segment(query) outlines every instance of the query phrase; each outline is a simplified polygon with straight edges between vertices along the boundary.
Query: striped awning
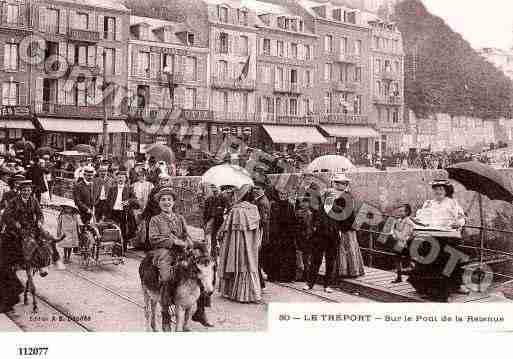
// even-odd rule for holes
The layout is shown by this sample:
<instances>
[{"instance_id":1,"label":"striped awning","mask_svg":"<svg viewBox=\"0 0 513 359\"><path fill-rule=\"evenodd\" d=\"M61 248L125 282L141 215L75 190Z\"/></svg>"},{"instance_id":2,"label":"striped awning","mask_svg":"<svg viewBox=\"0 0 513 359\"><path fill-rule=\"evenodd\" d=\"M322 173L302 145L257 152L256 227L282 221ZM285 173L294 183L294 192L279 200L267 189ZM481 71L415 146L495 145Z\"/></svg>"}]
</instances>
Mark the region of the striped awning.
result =
<instances>
[{"instance_id":1,"label":"striped awning","mask_svg":"<svg viewBox=\"0 0 513 359\"><path fill-rule=\"evenodd\" d=\"M377 131L370 127L362 126L354 126L332 125L321 125L320 128L327 133L327 135L331 137L348 138L378 138L381 136Z\"/></svg>"},{"instance_id":2,"label":"striped awning","mask_svg":"<svg viewBox=\"0 0 513 359\"><path fill-rule=\"evenodd\" d=\"M86 133L103 133L103 120L85 119L73 119L51 118L37 118L42 127L45 131L56 132ZM109 133L130 133L130 130L124 120L107 120L108 125L107 129Z\"/></svg>"},{"instance_id":3,"label":"striped awning","mask_svg":"<svg viewBox=\"0 0 513 359\"><path fill-rule=\"evenodd\" d=\"M314 127L308 126L296 126L274 125L262 125L264 129L271 138L274 143L281 144L290 144L303 143L318 144L327 143L327 139Z\"/></svg>"}]
</instances>

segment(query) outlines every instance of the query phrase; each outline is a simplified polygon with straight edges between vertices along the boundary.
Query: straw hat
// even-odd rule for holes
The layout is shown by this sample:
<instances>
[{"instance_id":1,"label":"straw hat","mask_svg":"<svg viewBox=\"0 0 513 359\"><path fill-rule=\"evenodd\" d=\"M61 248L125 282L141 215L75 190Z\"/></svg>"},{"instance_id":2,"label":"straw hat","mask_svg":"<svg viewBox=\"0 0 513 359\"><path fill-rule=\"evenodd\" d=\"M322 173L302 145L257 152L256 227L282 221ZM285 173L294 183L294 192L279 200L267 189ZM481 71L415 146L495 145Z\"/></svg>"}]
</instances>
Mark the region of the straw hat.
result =
<instances>
[{"instance_id":1,"label":"straw hat","mask_svg":"<svg viewBox=\"0 0 513 359\"><path fill-rule=\"evenodd\" d=\"M338 174L334 174L331 179L333 183L334 182L342 182L349 183L352 181L343 173L336 173Z\"/></svg>"}]
</instances>

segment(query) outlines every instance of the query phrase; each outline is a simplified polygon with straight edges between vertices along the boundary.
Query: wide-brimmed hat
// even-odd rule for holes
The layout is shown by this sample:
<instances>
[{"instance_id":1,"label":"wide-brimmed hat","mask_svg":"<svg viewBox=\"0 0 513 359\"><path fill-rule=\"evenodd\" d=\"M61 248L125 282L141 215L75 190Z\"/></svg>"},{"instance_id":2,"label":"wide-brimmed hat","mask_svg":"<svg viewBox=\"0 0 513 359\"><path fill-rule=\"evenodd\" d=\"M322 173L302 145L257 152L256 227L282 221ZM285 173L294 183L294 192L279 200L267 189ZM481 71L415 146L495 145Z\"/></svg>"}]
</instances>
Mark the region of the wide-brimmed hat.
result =
<instances>
[{"instance_id":1,"label":"wide-brimmed hat","mask_svg":"<svg viewBox=\"0 0 513 359\"><path fill-rule=\"evenodd\" d=\"M336 173L338 174L334 174L331 178L331 181L334 182L342 182L349 183L352 181L343 173Z\"/></svg>"},{"instance_id":2,"label":"wide-brimmed hat","mask_svg":"<svg viewBox=\"0 0 513 359\"><path fill-rule=\"evenodd\" d=\"M432 188L441 187L443 187L445 190L448 197L452 197L452 196L454 193L454 187L452 183L449 180L445 179L439 179L432 181L430 184Z\"/></svg>"},{"instance_id":3,"label":"wide-brimmed hat","mask_svg":"<svg viewBox=\"0 0 513 359\"><path fill-rule=\"evenodd\" d=\"M32 180L29 180L25 179L25 180L18 181L16 182L20 188L31 187L32 187L33 183L32 184Z\"/></svg>"},{"instance_id":4,"label":"wide-brimmed hat","mask_svg":"<svg viewBox=\"0 0 513 359\"><path fill-rule=\"evenodd\" d=\"M78 209L75 203L71 200L66 200L59 204L59 207L61 207L61 209L67 208L71 208L77 211L78 211Z\"/></svg>"},{"instance_id":5,"label":"wide-brimmed hat","mask_svg":"<svg viewBox=\"0 0 513 359\"><path fill-rule=\"evenodd\" d=\"M89 165L83 168L83 173L86 174L86 173L89 174L95 175L96 173L96 171L94 167Z\"/></svg>"},{"instance_id":6,"label":"wide-brimmed hat","mask_svg":"<svg viewBox=\"0 0 513 359\"><path fill-rule=\"evenodd\" d=\"M175 201L176 199L176 195L172 188L168 187L164 187L158 191L155 195L155 198L158 202L162 196L167 195L171 195Z\"/></svg>"},{"instance_id":7,"label":"wide-brimmed hat","mask_svg":"<svg viewBox=\"0 0 513 359\"><path fill-rule=\"evenodd\" d=\"M235 193L235 202L240 202L246 195L252 191L253 187L251 184L245 184L239 188Z\"/></svg>"}]
</instances>

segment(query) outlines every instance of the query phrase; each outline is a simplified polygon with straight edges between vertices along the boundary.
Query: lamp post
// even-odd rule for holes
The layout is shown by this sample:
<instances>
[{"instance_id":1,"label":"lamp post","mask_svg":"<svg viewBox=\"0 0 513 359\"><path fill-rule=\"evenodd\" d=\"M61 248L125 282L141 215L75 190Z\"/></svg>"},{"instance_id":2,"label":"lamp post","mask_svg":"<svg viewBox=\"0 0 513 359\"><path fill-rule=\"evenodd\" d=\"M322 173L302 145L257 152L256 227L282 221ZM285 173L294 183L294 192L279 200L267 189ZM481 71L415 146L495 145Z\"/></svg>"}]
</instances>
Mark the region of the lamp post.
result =
<instances>
[{"instance_id":1,"label":"lamp post","mask_svg":"<svg viewBox=\"0 0 513 359\"><path fill-rule=\"evenodd\" d=\"M103 144L103 148L102 155L105 160L107 156L107 152L108 140L107 142L108 134L108 119L107 106L105 92L107 88L106 73L106 51L104 50L102 54L103 62L103 84L102 88L103 114L103 126L102 130Z\"/></svg>"}]
</instances>

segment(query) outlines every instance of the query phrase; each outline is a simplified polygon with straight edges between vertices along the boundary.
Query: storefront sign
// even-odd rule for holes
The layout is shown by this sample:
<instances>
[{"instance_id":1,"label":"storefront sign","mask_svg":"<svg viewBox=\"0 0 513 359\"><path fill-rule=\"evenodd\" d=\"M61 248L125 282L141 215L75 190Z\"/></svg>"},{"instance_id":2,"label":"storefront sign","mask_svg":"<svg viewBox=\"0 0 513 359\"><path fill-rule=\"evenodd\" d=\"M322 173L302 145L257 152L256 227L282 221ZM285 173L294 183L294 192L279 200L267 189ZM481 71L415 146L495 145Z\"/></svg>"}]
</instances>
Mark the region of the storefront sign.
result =
<instances>
[{"instance_id":1,"label":"storefront sign","mask_svg":"<svg viewBox=\"0 0 513 359\"><path fill-rule=\"evenodd\" d=\"M189 110L186 109L182 110L182 118L183 118L190 121L207 121L212 119L212 112L208 110Z\"/></svg>"},{"instance_id":2,"label":"storefront sign","mask_svg":"<svg viewBox=\"0 0 513 359\"><path fill-rule=\"evenodd\" d=\"M30 114L30 110L29 106L28 106L7 105L1 107L1 115L4 116L29 116Z\"/></svg>"},{"instance_id":3,"label":"storefront sign","mask_svg":"<svg viewBox=\"0 0 513 359\"><path fill-rule=\"evenodd\" d=\"M169 48L156 47L152 46L151 48L150 46L150 52L159 53L170 54L184 56L188 56L190 53L191 52L183 49Z\"/></svg>"}]
</instances>

